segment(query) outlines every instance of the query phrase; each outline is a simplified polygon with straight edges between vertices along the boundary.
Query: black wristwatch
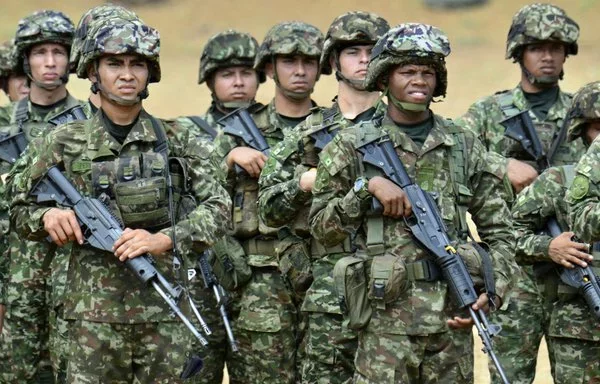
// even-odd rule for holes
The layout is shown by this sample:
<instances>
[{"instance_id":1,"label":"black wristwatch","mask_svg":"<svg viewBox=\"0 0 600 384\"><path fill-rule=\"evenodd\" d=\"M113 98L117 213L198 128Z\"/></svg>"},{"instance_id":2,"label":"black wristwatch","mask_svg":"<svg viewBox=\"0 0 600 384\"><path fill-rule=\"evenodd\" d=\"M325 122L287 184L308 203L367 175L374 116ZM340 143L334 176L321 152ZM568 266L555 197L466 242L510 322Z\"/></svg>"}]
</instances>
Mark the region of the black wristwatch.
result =
<instances>
[{"instance_id":1,"label":"black wristwatch","mask_svg":"<svg viewBox=\"0 0 600 384\"><path fill-rule=\"evenodd\" d=\"M371 195L368 189L368 179L364 177L361 177L357 178L354 184L353 190L355 194L359 199L364 200L371 196Z\"/></svg>"}]
</instances>

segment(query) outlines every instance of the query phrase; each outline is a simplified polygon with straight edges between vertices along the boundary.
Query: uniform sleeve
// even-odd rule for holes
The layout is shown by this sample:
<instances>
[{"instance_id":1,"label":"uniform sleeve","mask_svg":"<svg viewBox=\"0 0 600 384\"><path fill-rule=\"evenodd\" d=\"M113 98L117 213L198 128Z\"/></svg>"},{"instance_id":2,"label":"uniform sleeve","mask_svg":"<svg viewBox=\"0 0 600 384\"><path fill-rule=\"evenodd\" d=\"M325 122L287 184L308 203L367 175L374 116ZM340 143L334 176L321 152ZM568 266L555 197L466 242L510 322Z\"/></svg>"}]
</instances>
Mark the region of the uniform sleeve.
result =
<instances>
[{"instance_id":1,"label":"uniform sleeve","mask_svg":"<svg viewBox=\"0 0 600 384\"><path fill-rule=\"evenodd\" d=\"M559 169L551 168L542 173L536 180L518 195L512 210L517 240L516 259L523 264L531 264L537 261L550 261L548 251L552 236L536 233L544 229L545 224L549 218L557 216L557 206L564 198L564 191Z\"/></svg>"},{"instance_id":2,"label":"uniform sleeve","mask_svg":"<svg viewBox=\"0 0 600 384\"><path fill-rule=\"evenodd\" d=\"M309 201L312 196L311 192L302 191L299 182L303 173L308 171L308 167L302 165L299 153L299 148L302 142L302 135L295 131L274 147L265 166L262 171L259 181L259 195L258 206L261 219L268 227L281 227L292 221L298 213Z\"/></svg>"},{"instance_id":3,"label":"uniform sleeve","mask_svg":"<svg viewBox=\"0 0 600 384\"><path fill-rule=\"evenodd\" d=\"M350 233L354 233L359 228L372 200L371 198L362 200L353 192L353 185L359 173L356 167L357 155L350 142L340 139L344 135L340 133L321 152L315 184L313 190L313 199L309 217L312 235L321 243L327 247L333 246L343 241Z\"/></svg>"},{"instance_id":4,"label":"uniform sleeve","mask_svg":"<svg viewBox=\"0 0 600 384\"><path fill-rule=\"evenodd\" d=\"M237 175L235 171L235 167L230 168L227 166L226 159L230 151L238 146L236 141L233 137L222 132L219 132L214 143L213 160L217 167L219 167L220 172L225 175L224 184L226 190L232 193L237 179Z\"/></svg>"},{"instance_id":5,"label":"uniform sleeve","mask_svg":"<svg viewBox=\"0 0 600 384\"><path fill-rule=\"evenodd\" d=\"M474 165L471 175L471 189L474 195L470 200L469 209L481 239L489 245L494 271L497 295L505 298L517 267L514 257L514 251L516 243L515 234L513 230L509 207L506 202L508 196L501 177L495 168L490 169L490 163L486 161L485 149L478 139L473 139L470 148L470 164Z\"/></svg>"},{"instance_id":6,"label":"uniform sleeve","mask_svg":"<svg viewBox=\"0 0 600 384\"><path fill-rule=\"evenodd\" d=\"M487 115L486 117L486 110L484 100L479 100L470 106L466 113L459 118L455 120L456 124L473 133L482 142L488 151L489 149L489 143L486 143L485 132Z\"/></svg>"},{"instance_id":7,"label":"uniform sleeve","mask_svg":"<svg viewBox=\"0 0 600 384\"><path fill-rule=\"evenodd\" d=\"M597 138L592 144L575 168L576 175L566 194L566 200L569 206L569 220L573 231L585 242L595 242L600 240L600 166L600 139Z\"/></svg>"}]
</instances>

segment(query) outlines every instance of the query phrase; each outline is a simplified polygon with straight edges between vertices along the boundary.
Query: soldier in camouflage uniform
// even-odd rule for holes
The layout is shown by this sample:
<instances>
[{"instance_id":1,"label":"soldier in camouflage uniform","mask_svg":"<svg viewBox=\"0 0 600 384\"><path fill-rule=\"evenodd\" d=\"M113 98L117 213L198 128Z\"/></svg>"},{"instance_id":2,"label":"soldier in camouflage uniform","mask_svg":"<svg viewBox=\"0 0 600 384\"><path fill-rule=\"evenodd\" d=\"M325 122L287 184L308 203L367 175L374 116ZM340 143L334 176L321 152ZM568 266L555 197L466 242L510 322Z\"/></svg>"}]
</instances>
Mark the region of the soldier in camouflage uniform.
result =
<instances>
[{"instance_id":1,"label":"soldier in camouflage uniform","mask_svg":"<svg viewBox=\"0 0 600 384\"><path fill-rule=\"evenodd\" d=\"M94 39L87 39L80 60L80 67L87 68L87 76L93 83L92 89L101 95L101 107L91 120L74 122L56 128L40 142L35 142L30 149L33 162L13 176L13 193L12 222L21 236L42 242L49 235L58 247L72 242L64 314L69 323L70 352L67 371L67 383L102 382L120 383L147 382L180 383L179 377L191 339L187 330L155 291L139 282L121 262L148 253L153 256L158 270L171 282L184 282L181 274L190 250L199 252L215 243L229 225L230 199L209 170L214 167L208 148L197 145L197 141L184 130L164 123L148 114L142 107L142 100L148 96L147 84L160 81L159 51L160 45L158 31L132 20L120 24L106 25L97 31ZM127 228L114 247L114 254L98 250L86 244L72 210L37 204L29 194L31 187L53 165L58 165L81 193L104 201ZM199 206L183 218L174 219L168 208L170 195L165 188L166 154L171 158L182 158L182 165L186 165L190 190ZM178 253L184 257L184 261L170 255L177 235ZM161 136L166 136L167 153L158 150ZM184 185L175 185L176 190L182 190ZM177 261L185 263L177 269Z\"/></svg>"},{"instance_id":2,"label":"soldier in camouflage uniform","mask_svg":"<svg viewBox=\"0 0 600 384\"><path fill-rule=\"evenodd\" d=\"M517 192L533 181L542 170L517 141L504 136L505 129L499 122L523 111L531 118L544 150L550 160L551 165L563 165L575 163L586 149L581 139L566 143L563 125L572 96L560 90L558 83L563 76L563 64L567 55L576 55L578 48L579 27L561 8L548 4L532 4L524 7L514 16L507 38L506 58L518 62L521 69L521 79L517 88L497 93L474 103L460 120L461 125L477 134L490 153L497 153L506 157L508 179ZM498 356L509 378L516 383L531 383L534 378L539 346L542 337L548 329L550 318L543 305L544 279L536 277L533 265L521 265L516 288L506 306L495 314L503 329L497 340ZM490 364L493 382L500 382L494 369ZM551 360L554 353L549 350Z\"/></svg>"},{"instance_id":3,"label":"soldier in camouflage uniform","mask_svg":"<svg viewBox=\"0 0 600 384\"><path fill-rule=\"evenodd\" d=\"M420 382L471 383L473 379L471 328L452 331L448 328L470 325L463 312L457 309L448 294L447 283L437 274L425 273L437 269L435 262L413 239L401 217L410 215L410 207L402 189L381 175L381 171L363 162L357 148L367 142L389 135L411 178L426 191L435 194L440 212L451 238L458 243L465 241L467 210L471 212L482 239L490 245L497 294L500 298L505 296L514 269L513 252L515 242L505 198L501 170L491 168L485 156L485 149L474 134L431 112L429 106L434 97L444 97L447 86L446 57L450 52L449 40L438 28L422 24L401 24L384 35L373 48L365 85L367 90L382 90L388 97L389 105L383 118L359 124L341 131L321 152L313 193L310 220L313 236L326 247L333 247L351 236L361 251L354 257L339 259L334 269L334 280L340 275L358 279L342 289L336 282L338 293L345 296L345 309L352 326L359 330L354 383L415 383ZM460 253L471 272L478 273L483 261L476 252ZM382 215L371 212L372 197L376 197L383 205ZM485 309L490 298L483 292L473 307ZM363 301L354 300L350 288Z\"/></svg>"},{"instance_id":4,"label":"soldier in camouflage uniform","mask_svg":"<svg viewBox=\"0 0 600 384\"><path fill-rule=\"evenodd\" d=\"M516 259L519 264L530 265L535 263L536 268L543 268L547 271L538 282L544 282L539 288L539 302L544 308L544 331L549 349L553 354L550 360L552 365L551 370L555 383L588 383L600 379L600 363L597 358L600 354L600 323L586 303L583 296L574 288L564 283L559 276L560 270L579 265L585 268L592 258L588 253L587 245L572 240L574 233L569 231L568 212L568 204L564 197L567 190L574 182L574 164L548 168L530 185L517 196L512 212L518 232ZM568 140L572 141L581 138L588 146L600 132L600 125L597 121L600 117L600 81L585 86L574 95L573 102L567 113ZM544 231L548 220L555 218L564 232L554 238L546 234L539 234ZM595 271L598 275L600 271L595 267Z\"/></svg>"},{"instance_id":5,"label":"soldier in camouflage uniform","mask_svg":"<svg viewBox=\"0 0 600 384\"><path fill-rule=\"evenodd\" d=\"M18 71L14 53L14 40L10 40L0 45L0 87L8 98L10 102L14 102L26 97L29 93L29 88L27 85L27 77ZM4 116L0 111L0 124L4 125L8 123L10 119L10 115Z\"/></svg>"},{"instance_id":6,"label":"soldier in camouflage uniform","mask_svg":"<svg viewBox=\"0 0 600 384\"><path fill-rule=\"evenodd\" d=\"M69 77L68 56L74 30L71 20L61 12L53 11L39 11L21 20L18 25L15 37L15 54L17 65L27 77L31 90L29 96L11 105L11 115L10 124L0 127L0 136L6 138L22 133L28 142L44 135L50 122L59 121L72 110L79 107L80 102L68 94L66 86ZM10 261L6 297L7 308L6 321L6 343L12 356L7 362L12 369L2 372L12 376L11 380L18 382L43 381L52 380L52 371L49 364L48 345L48 330L49 308L46 295L50 292L48 258L56 248L46 244L24 241L11 231L8 236L9 250L2 255ZM2 161L3 175L12 167L10 163ZM8 220L6 196L3 200L3 216Z\"/></svg>"},{"instance_id":7,"label":"soldier in camouflage uniform","mask_svg":"<svg viewBox=\"0 0 600 384\"><path fill-rule=\"evenodd\" d=\"M211 37L207 42L200 57L199 77L198 84L206 83L211 93L212 101L211 105L203 116L191 116L178 119L178 123L195 130L200 135L213 139L221 128L216 122L227 114L238 108L245 108L255 104L255 99L259 84L265 82L266 78L264 72L254 70L253 66L258 48L257 40L249 34L232 30L227 30Z\"/></svg>"},{"instance_id":8,"label":"soldier in camouflage uniform","mask_svg":"<svg viewBox=\"0 0 600 384\"><path fill-rule=\"evenodd\" d=\"M228 360L227 365L231 383L293 383L297 381L296 356L300 332L299 299L294 293L283 266L279 262L282 254L292 249L305 253L305 241L295 236L286 228L274 228L266 226L259 218L257 205L258 178L267 158L264 154L247 146L233 136L221 133L216 138L215 152L227 171L227 187L235 202L233 210L233 236L242 243L251 271L250 281L239 290L240 300L240 313L234 321L234 330L241 351L235 359ZM274 99L266 106L250 109L254 120L270 147L274 146L293 130L308 115L313 104L310 97L319 74L319 59L323 42L323 34L312 25L300 22L283 22L271 28L258 50L254 67L256 71L264 71L276 84ZM245 172L237 174L234 165L241 167Z\"/></svg>"},{"instance_id":9,"label":"soldier in camouflage uniform","mask_svg":"<svg viewBox=\"0 0 600 384\"><path fill-rule=\"evenodd\" d=\"M332 271L335 261L352 250L349 243L327 249L310 237L308 216L319 153L326 143L315 140L320 131L333 135L343 128L384 113L386 107L380 100L380 93L364 90L364 81L371 50L376 41L389 29L388 23L377 15L364 12L347 12L334 19L326 35L320 62L322 74L331 74L334 69L338 80L338 93L332 107L315 109L308 119L273 149L259 180L259 211L261 218L268 226L279 227L293 223L294 235L309 240L312 261L288 259L290 278L297 292L302 295L310 282L310 269L314 280L307 292L301 309L308 314L308 325L305 341L305 354L301 363L302 383L350 383L354 373L354 357L357 345L356 332L347 328L343 321L333 283Z\"/></svg>"}]
</instances>

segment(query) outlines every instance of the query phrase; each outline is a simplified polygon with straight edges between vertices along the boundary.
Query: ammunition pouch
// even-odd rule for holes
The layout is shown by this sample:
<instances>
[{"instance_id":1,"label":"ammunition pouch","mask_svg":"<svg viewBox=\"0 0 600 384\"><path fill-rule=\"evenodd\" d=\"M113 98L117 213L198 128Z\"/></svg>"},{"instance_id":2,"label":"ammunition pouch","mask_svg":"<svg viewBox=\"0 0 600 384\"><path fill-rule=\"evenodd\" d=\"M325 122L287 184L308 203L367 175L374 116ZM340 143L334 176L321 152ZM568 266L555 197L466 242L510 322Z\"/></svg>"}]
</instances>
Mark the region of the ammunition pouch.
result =
<instances>
[{"instance_id":1,"label":"ammunition pouch","mask_svg":"<svg viewBox=\"0 0 600 384\"><path fill-rule=\"evenodd\" d=\"M372 307L368 295L368 282L366 269L367 255L363 253L358 253L351 256L345 256L338 260L334 267L333 274L334 282L338 297L341 311L344 316L348 321L348 328L358 330L367 326L372 316Z\"/></svg>"}]
</instances>

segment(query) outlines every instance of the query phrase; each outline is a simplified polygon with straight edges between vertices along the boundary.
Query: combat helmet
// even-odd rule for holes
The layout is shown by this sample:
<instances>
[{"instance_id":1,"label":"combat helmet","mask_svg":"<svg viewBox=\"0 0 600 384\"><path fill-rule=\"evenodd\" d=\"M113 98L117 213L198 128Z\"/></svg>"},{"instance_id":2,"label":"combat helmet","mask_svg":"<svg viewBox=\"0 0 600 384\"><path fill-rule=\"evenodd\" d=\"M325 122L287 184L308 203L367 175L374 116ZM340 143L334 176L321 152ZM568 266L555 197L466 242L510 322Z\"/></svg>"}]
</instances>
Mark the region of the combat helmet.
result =
<instances>
[{"instance_id":1,"label":"combat helmet","mask_svg":"<svg viewBox=\"0 0 600 384\"><path fill-rule=\"evenodd\" d=\"M566 55L576 55L578 51L577 40L579 36L579 26L574 20L567 16L564 10L554 5L548 4L535 3L525 6L518 11L513 18L511 26L508 33L505 58L517 61L521 60L522 48L526 45L543 41L556 41L563 42L566 46Z\"/></svg>"},{"instance_id":2,"label":"combat helmet","mask_svg":"<svg viewBox=\"0 0 600 384\"><path fill-rule=\"evenodd\" d=\"M336 77L338 81L344 81L355 87L364 88L364 81L359 82L345 78L339 70L339 51L348 45L365 44L374 44L388 31L390 27L387 21L375 14L359 11L356 11L343 14L335 18L329 28L325 37L322 54L320 60L320 67L321 73L328 75L332 73L332 69L330 63L330 58L333 53L338 69L336 72Z\"/></svg>"},{"instance_id":3,"label":"combat helmet","mask_svg":"<svg viewBox=\"0 0 600 384\"><path fill-rule=\"evenodd\" d=\"M138 16L132 11L118 5L108 4L104 4L91 8L83 14L75 30L70 53L70 65L72 70L76 70L81 56L81 47L88 34L88 32L98 20L104 22L106 18L115 17L126 20L139 20Z\"/></svg>"},{"instance_id":4,"label":"combat helmet","mask_svg":"<svg viewBox=\"0 0 600 384\"><path fill-rule=\"evenodd\" d=\"M204 47L200 58L199 77L198 83L202 84L219 68L235 66L246 66L252 68L258 49L258 43L254 37L247 33L231 30L227 30L213 36L209 39ZM262 83L266 81L266 77L263 71L257 71L259 82Z\"/></svg>"},{"instance_id":5,"label":"combat helmet","mask_svg":"<svg viewBox=\"0 0 600 384\"><path fill-rule=\"evenodd\" d=\"M572 103L566 114L565 128L567 129L567 137L568 141L573 141L582 136L584 132L585 124L592 120L600 120L600 81L596 81L585 85L575 93Z\"/></svg>"},{"instance_id":6,"label":"combat helmet","mask_svg":"<svg viewBox=\"0 0 600 384\"><path fill-rule=\"evenodd\" d=\"M81 56L78 67L78 77L88 77L83 70L80 74L79 69L88 68L91 64L97 67L99 58L105 55L136 54L143 57L147 60L149 73L147 83L160 82L161 74L159 61L160 45L160 37L158 31L153 28L135 20L126 20L118 18L111 18L109 23L104 23L90 36L84 40L81 50ZM135 104L148 96L147 85L135 101L125 100L115 95L110 94L103 89L100 79L92 84L92 91L96 93L101 91L107 94L110 99L122 105L130 105Z\"/></svg>"},{"instance_id":7,"label":"combat helmet","mask_svg":"<svg viewBox=\"0 0 600 384\"><path fill-rule=\"evenodd\" d=\"M20 20L18 24L15 36L15 55L17 62L17 67L22 69L29 79L42 88L53 89L57 86L68 82L69 70L54 84L50 85L38 82L32 78L31 71L28 60L28 54L31 47L37 44L46 43L55 43L63 45L69 50L72 43L74 32L74 26L71 20L62 12L51 10L41 10L34 13Z\"/></svg>"},{"instance_id":8,"label":"combat helmet","mask_svg":"<svg viewBox=\"0 0 600 384\"><path fill-rule=\"evenodd\" d=\"M445 96L447 88L447 72L445 64L445 57L449 55L451 51L449 41L446 35L438 28L427 24L411 23L405 23L397 26L389 30L376 44L373 48L365 82L366 89L373 91L380 90L380 80L386 82L388 78L381 78L393 68L399 65L415 64L420 65L431 65L436 71L436 87L433 93L434 97ZM429 106L413 105L409 103L401 103L404 109L421 110ZM393 103L390 93L386 92Z\"/></svg>"},{"instance_id":9,"label":"combat helmet","mask_svg":"<svg viewBox=\"0 0 600 384\"><path fill-rule=\"evenodd\" d=\"M14 52L14 40L9 40L0 45L0 79L8 78L9 76L18 72L16 65L16 58Z\"/></svg>"}]
</instances>

